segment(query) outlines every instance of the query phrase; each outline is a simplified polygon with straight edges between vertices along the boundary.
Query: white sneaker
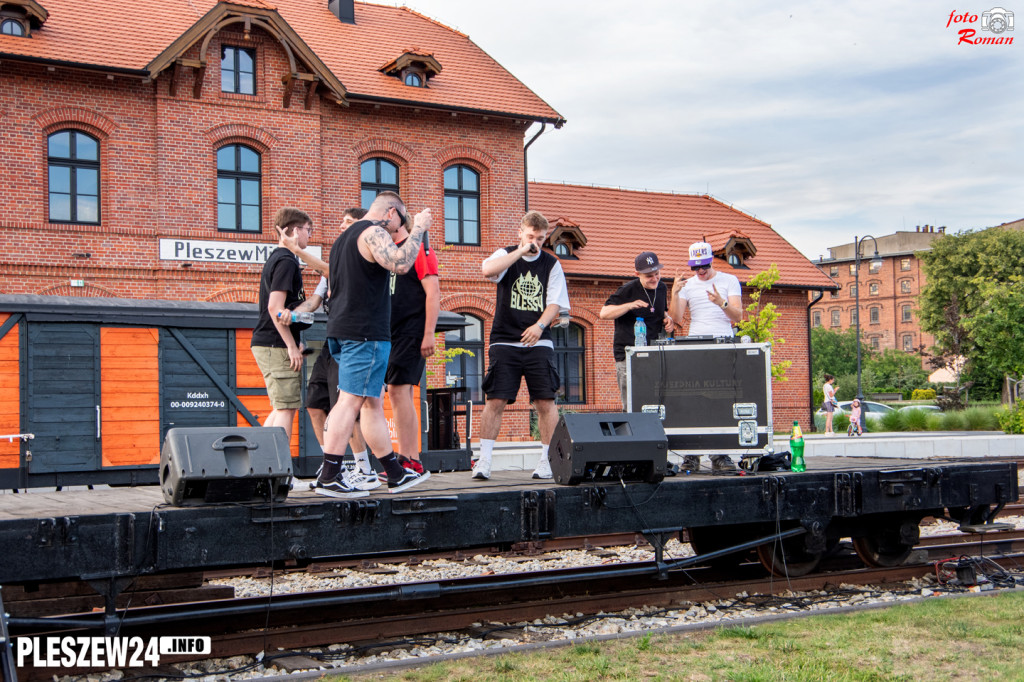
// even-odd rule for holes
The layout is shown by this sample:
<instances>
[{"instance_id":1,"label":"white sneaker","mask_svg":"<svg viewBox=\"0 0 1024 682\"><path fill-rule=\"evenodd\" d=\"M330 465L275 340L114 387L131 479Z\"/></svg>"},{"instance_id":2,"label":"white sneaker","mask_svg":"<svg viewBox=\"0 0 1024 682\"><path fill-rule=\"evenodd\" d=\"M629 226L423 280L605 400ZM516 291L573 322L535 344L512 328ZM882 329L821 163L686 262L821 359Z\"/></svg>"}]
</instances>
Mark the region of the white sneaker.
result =
<instances>
[{"instance_id":1,"label":"white sneaker","mask_svg":"<svg viewBox=\"0 0 1024 682\"><path fill-rule=\"evenodd\" d=\"M344 474L349 484L354 488L358 490L365 491L373 490L380 487L383 483L377 473L372 471L368 474L361 472L356 466L344 468Z\"/></svg>"},{"instance_id":2,"label":"white sneaker","mask_svg":"<svg viewBox=\"0 0 1024 682\"><path fill-rule=\"evenodd\" d=\"M542 455L539 460L537 465L532 475L532 478L537 479L549 479L553 478L553 475L548 458Z\"/></svg>"},{"instance_id":3,"label":"white sneaker","mask_svg":"<svg viewBox=\"0 0 1024 682\"><path fill-rule=\"evenodd\" d=\"M478 458L475 463L472 470L472 479L477 480L489 480L491 468L491 459Z\"/></svg>"}]
</instances>

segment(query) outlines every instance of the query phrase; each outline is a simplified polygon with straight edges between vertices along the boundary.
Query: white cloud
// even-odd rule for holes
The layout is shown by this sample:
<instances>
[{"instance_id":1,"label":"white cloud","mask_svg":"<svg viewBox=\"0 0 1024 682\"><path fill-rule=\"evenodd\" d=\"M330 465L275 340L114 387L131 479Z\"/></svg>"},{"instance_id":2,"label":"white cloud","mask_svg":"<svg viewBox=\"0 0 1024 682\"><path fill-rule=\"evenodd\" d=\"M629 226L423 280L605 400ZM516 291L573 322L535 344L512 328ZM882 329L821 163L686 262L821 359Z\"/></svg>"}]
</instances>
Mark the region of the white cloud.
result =
<instances>
[{"instance_id":1,"label":"white cloud","mask_svg":"<svg viewBox=\"0 0 1024 682\"><path fill-rule=\"evenodd\" d=\"M1024 125L1020 79L1024 62L1024 31L1017 45L958 45L957 30L965 25L946 26L951 11L980 14L990 6L954 7L921 0L900 3L795 1L785 5L744 0L526 1L504 4L465 0L410 0L409 6L465 33L569 120L562 130L547 132L530 150L530 178L684 192L709 192L768 222L811 259L858 234L881 235L927 223L957 229L982 227L1024 217L1019 187L1024 176Z\"/></svg>"}]
</instances>

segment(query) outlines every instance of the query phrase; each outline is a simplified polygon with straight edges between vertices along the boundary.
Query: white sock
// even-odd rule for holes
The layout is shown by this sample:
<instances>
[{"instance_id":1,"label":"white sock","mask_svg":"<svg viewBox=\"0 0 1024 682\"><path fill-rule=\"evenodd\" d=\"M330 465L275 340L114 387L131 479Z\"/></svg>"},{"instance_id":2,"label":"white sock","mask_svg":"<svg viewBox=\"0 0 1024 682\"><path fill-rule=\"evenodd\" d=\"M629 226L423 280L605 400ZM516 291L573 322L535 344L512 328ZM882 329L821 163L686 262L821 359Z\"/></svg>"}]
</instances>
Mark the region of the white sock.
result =
<instances>
[{"instance_id":1,"label":"white sock","mask_svg":"<svg viewBox=\"0 0 1024 682\"><path fill-rule=\"evenodd\" d=\"M491 461L494 446L496 441L492 439L481 439L480 444L479 460L487 462Z\"/></svg>"},{"instance_id":2,"label":"white sock","mask_svg":"<svg viewBox=\"0 0 1024 682\"><path fill-rule=\"evenodd\" d=\"M363 474L370 474L373 470L369 460L368 452L367 450L363 450L357 453L354 453L354 457L359 466L360 470Z\"/></svg>"},{"instance_id":3,"label":"white sock","mask_svg":"<svg viewBox=\"0 0 1024 682\"><path fill-rule=\"evenodd\" d=\"M549 448L549 444L547 445L542 445L541 460L542 461L547 461L548 459Z\"/></svg>"}]
</instances>

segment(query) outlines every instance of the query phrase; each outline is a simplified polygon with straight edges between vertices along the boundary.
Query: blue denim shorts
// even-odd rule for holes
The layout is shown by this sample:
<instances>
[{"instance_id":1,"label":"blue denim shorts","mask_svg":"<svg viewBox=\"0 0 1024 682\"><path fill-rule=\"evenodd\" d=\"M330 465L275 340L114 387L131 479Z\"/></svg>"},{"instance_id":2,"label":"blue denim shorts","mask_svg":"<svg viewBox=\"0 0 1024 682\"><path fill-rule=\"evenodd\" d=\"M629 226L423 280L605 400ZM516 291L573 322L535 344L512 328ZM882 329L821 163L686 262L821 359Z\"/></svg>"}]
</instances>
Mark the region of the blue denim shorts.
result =
<instances>
[{"instance_id":1,"label":"blue denim shorts","mask_svg":"<svg viewBox=\"0 0 1024 682\"><path fill-rule=\"evenodd\" d=\"M337 363L339 369L338 384L339 390L354 395L378 398L382 397L391 344L389 341L356 341L328 338L327 342L329 351Z\"/></svg>"}]
</instances>

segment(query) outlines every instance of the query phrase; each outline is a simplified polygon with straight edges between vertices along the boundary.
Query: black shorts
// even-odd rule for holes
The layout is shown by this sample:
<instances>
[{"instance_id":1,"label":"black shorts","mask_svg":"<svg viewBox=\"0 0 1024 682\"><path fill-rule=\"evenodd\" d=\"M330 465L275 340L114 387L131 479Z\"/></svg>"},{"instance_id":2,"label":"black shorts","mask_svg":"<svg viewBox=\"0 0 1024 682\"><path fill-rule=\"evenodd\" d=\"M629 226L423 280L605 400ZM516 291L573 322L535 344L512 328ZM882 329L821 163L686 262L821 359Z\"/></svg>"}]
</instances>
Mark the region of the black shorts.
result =
<instances>
[{"instance_id":1,"label":"black shorts","mask_svg":"<svg viewBox=\"0 0 1024 682\"><path fill-rule=\"evenodd\" d=\"M385 379L385 383L389 385L420 385L426 363L420 351L422 339L417 337L392 337L391 342L391 347Z\"/></svg>"},{"instance_id":2,"label":"black shorts","mask_svg":"<svg viewBox=\"0 0 1024 682\"><path fill-rule=\"evenodd\" d=\"M482 384L486 398L507 400L511 403L515 401L523 378L526 380L530 400L554 400L561 385L555 363L553 349L547 346L519 347L504 345L491 345L489 349L489 365Z\"/></svg>"},{"instance_id":3,"label":"black shorts","mask_svg":"<svg viewBox=\"0 0 1024 682\"><path fill-rule=\"evenodd\" d=\"M338 400L338 365L328 351L325 345L314 364L310 376L307 387L306 408L319 409L328 413Z\"/></svg>"}]
</instances>

